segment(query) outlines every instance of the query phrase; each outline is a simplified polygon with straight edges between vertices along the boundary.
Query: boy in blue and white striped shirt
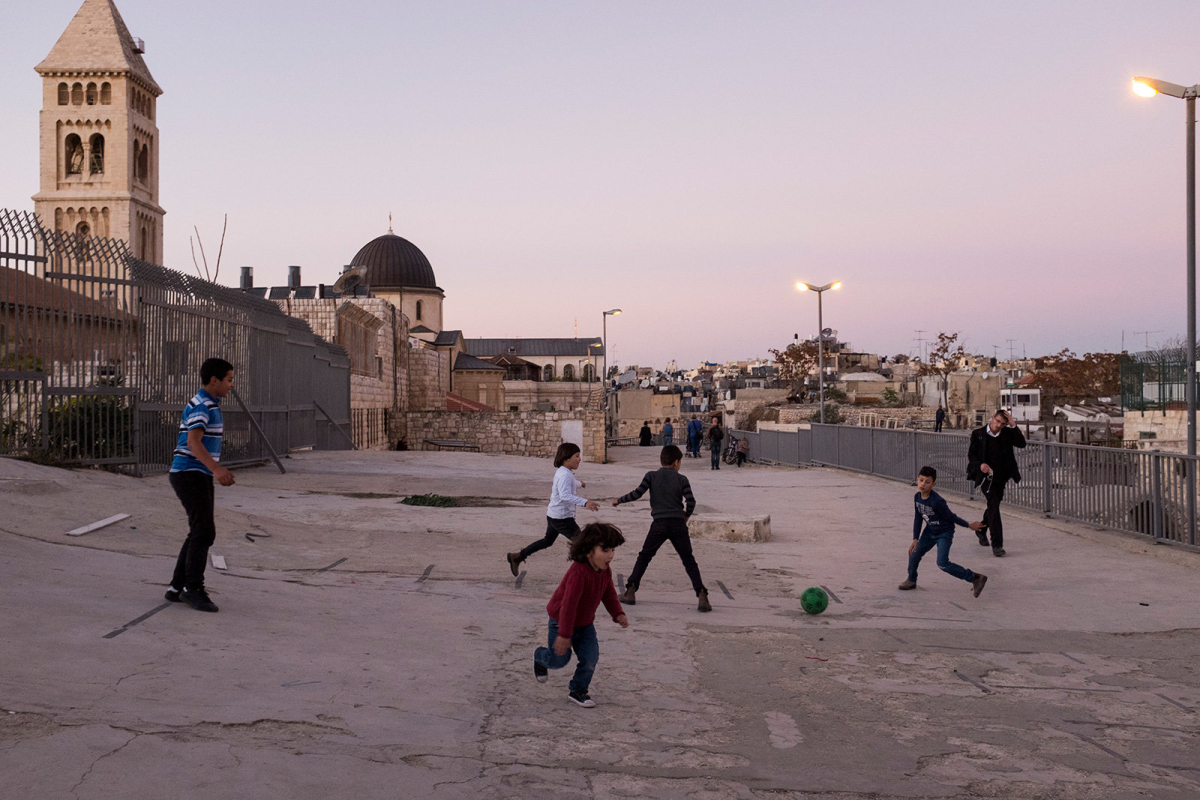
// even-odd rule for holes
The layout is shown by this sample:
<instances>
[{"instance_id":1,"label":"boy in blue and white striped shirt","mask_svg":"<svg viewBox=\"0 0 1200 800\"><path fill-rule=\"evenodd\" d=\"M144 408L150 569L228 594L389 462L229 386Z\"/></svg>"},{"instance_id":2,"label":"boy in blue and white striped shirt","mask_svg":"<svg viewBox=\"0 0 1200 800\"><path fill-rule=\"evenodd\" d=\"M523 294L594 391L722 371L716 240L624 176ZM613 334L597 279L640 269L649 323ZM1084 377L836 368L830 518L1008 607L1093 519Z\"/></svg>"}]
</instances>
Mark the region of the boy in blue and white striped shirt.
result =
<instances>
[{"instance_id":1,"label":"boy in blue and white striped shirt","mask_svg":"<svg viewBox=\"0 0 1200 800\"><path fill-rule=\"evenodd\" d=\"M215 540L214 505L214 477L223 487L235 484L233 475L219 464L223 434L223 421L219 402L232 391L234 375L232 364L222 359L210 358L202 364L200 374L202 387L183 410L169 481L187 513L189 532L181 549L166 599L173 602L183 601L197 610L216 612L218 608L207 595L204 586L204 575L209 549Z\"/></svg>"}]
</instances>

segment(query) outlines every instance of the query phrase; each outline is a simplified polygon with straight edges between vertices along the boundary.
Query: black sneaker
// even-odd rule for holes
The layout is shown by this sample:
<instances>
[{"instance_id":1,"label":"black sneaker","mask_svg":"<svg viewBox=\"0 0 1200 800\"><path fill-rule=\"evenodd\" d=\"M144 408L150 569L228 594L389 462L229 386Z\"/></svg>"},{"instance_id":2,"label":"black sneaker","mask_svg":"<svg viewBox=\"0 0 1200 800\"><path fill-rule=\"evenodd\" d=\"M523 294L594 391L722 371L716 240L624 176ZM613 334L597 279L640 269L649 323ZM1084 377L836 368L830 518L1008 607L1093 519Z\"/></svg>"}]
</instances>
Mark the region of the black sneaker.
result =
<instances>
[{"instance_id":1,"label":"black sneaker","mask_svg":"<svg viewBox=\"0 0 1200 800\"><path fill-rule=\"evenodd\" d=\"M185 590L181 593L182 600L194 609L199 611L212 612L216 612L220 609L211 601L205 590L194 591L196 592Z\"/></svg>"},{"instance_id":2,"label":"black sneaker","mask_svg":"<svg viewBox=\"0 0 1200 800\"><path fill-rule=\"evenodd\" d=\"M989 546L989 542L986 530L986 528L976 532L979 543L982 546Z\"/></svg>"},{"instance_id":3,"label":"black sneaker","mask_svg":"<svg viewBox=\"0 0 1200 800\"><path fill-rule=\"evenodd\" d=\"M977 573L972 582L972 590L973 596L977 598L982 591L988 579L986 575L980 574Z\"/></svg>"},{"instance_id":4,"label":"black sneaker","mask_svg":"<svg viewBox=\"0 0 1200 800\"><path fill-rule=\"evenodd\" d=\"M533 669L535 677L538 682L544 683L547 681L548 671L546 667L535 660L533 663Z\"/></svg>"},{"instance_id":5,"label":"black sneaker","mask_svg":"<svg viewBox=\"0 0 1200 800\"><path fill-rule=\"evenodd\" d=\"M511 571L514 577L519 576L519 566L521 562L520 554L509 552L506 556Z\"/></svg>"},{"instance_id":6,"label":"black sneaker","mask_svg":"<svg viewBox=\"0 0 1200 800\"><path fill-rule=\"evenodd\" d=\"M592 708L596 705L587 692L576 690L569 691L568 698L574 703L584 708Z\"/></svg>"},{"instance_id":7,"label":"black sneaker","mask_svg":"<svg viewBox=\"0 0 1200 800\"><path fill-rule=\"evenodd\" d=\"M996 557L1002 557L1006 555L1006 551L1002 548L993 548L993 555Z\"/></svg>"},{"instance_id":8,"label":"black sneaker","mask_svg":"<svg viewBox=\"0 0 1200 800\"><path fill-rule=\"evenodd\" d=\"M168 588L165 594L165 599L170 602L179 602L182 600L181 591L172 586Z\"/></svg>"}]
</instances>

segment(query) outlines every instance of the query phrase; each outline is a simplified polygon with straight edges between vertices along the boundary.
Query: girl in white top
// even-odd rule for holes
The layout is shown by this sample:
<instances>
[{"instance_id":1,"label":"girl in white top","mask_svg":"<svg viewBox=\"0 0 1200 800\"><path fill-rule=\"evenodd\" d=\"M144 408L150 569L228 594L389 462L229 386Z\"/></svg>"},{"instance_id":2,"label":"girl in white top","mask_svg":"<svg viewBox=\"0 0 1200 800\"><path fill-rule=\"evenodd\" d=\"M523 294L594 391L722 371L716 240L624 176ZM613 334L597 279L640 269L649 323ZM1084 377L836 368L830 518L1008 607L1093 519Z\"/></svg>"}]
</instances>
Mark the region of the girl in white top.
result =
<instances>
[{"instance_id":1,"label":"girl in white top","mask_svg":"<svg viewBox=\"0 0 1200 800\"><path fill-rule=\"evenodd\" d=\"M579 446L572 443L561 443L553 460L557 470L553 480L551 496L547 509L547 528L544 537L535 541L520 551L506 554L513 576L519 575L519 565L533 553L552 546L560 534L570 540L580 533L580 529L575 520L576 509L581 506L595 512L599 509L599 505L578 495L580 489L586 488L586 484L577 480L574 473L581 463L581 452Z\"/></svg>"}]
</instances>

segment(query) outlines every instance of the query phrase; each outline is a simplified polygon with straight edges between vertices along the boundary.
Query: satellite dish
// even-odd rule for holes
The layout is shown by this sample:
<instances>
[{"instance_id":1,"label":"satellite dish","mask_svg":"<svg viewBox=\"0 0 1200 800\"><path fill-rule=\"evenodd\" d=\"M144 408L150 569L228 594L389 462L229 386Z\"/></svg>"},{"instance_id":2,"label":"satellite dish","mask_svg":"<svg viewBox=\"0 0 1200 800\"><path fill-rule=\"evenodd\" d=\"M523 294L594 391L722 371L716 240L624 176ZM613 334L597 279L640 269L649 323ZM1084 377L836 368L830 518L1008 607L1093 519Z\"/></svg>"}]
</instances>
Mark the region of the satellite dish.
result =
<instances>
[{"instance_id":1,"label":"satellite dish","mask_svg":"<svg viewBox=\"0 0 1200 800\"><path fill-rule=\"evenodd\" d=\"M342 294L351 293L354 288L363 282L366 276L367 271L367 267L363 266L353 266L347 268L337 280L333 286L333 291Z\"/></svg>"}]
</instances>

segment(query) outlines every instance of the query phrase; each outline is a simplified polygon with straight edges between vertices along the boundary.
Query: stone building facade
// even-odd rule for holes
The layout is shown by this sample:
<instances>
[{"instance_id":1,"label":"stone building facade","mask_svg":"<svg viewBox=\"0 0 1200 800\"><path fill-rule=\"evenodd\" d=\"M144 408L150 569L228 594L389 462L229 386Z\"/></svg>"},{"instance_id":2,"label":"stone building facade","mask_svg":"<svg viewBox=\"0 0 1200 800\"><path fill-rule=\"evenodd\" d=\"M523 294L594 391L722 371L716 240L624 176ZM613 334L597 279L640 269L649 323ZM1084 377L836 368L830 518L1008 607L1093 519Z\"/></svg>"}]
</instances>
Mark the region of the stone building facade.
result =
<instances>
[{"instance_id":1,"label":"stone building facade","mask_svg":"<svg viewBox=\"0 0 1200 800\"><path fill-rule=\"evenodd\" d=\"M159 131L157 125L157 98L163 93L143 61L144 45L131 35L115 6L108 0L85 0L47 57L35 67L43 82L43 105L40 114L40 191L33 197L34 209L46 226L58 231L126 240L134 256L153 263L163 263L163 209L159 204Z\"/></svg>"},{"instance_id":2,"label":"stone building facade","mask_svg":"<svg viewBox=\"0 0 1200 800\"><path fill-rule=\"evenodd\" d=\"M394 306L382 299L367 297L329 297L305 299L287 297L274 300L285 314L305 320L316 335L342 346L351 358L351 422L353 443L361 449L388 449L406 433L409 389L408 361L410 356L407 322Z\"/></svg>"}]
</instances>

